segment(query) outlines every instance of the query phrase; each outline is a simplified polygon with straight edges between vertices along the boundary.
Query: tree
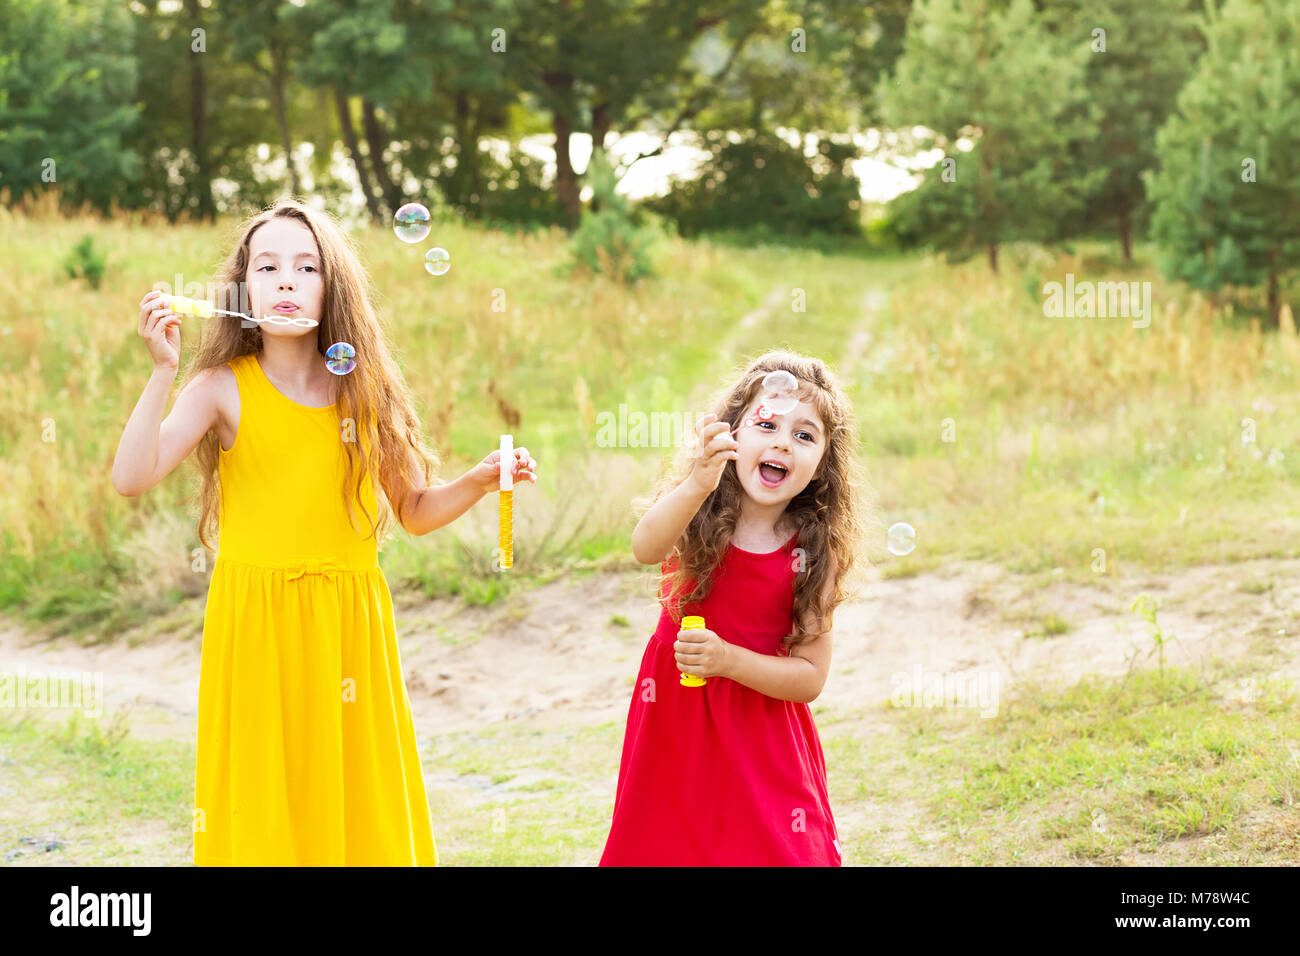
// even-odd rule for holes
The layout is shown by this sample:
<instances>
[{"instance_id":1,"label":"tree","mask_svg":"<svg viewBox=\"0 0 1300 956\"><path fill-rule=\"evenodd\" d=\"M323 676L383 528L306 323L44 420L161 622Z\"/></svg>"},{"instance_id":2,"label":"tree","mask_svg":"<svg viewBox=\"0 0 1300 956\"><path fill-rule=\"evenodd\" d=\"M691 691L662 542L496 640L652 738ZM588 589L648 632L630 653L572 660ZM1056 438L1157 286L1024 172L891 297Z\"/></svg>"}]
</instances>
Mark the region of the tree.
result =
<instances>
[{"instance_id":1,"label":"tree","mask_svg":"<svg viewBox=\"0 0 1300 956\"><path fill-rule=\"evenodd\" d=\"M88 202L103 212L139 178L141 164L130 139L140 126L134 100L136 76L129 11L113 0L96 0L75 4L50 0L0 0L0 186L9 189L11 202L55 182L65 202Z\"/></svg>"},{"instance_id":2,"label":"tree","mask_svg":"<svg viewBox=\"0 0 1300 956\"><path fill-rule=\"evenodd\" d=\"M233 45L237 58L251 69L262 79L268 94L280 139L292 194L298 197L302 192L302 184L294 153L288 101L294 74L291 64L299 62L307 50L306 40L291 22L297 6L283 1L268 3L264 0L222 0L220 26L223 40Z\"/></svg>"},{"instance_id":3,"label":"tree","mask_svg":"<svg viewBox=\"0 0 1300 956\"><path fill-rule=\"evenodd\" d=\"M1089 42L1085 81L1087 96L1076 106L1088 115L1090 134L1070 144L1068 151L1082 171L1105 168L1108 173L1087 198L1083 216L1070 220L1065 234L1082 234L1096 228L1108 228L1119 237L1124 262L1131 261L1133 230L1148 217L1142 173L1155 165L1155 135L1173 108L1175 100L1204 44L1191 9L1201 0L1051 0L1046 5L1047 24L1061 37Z\"/></svg>"},{"instance_id":4,"label":"tree","mask_svg":"<svg viewBox=\"0 0 1300 956\"><path fill-rule=\"evenodd\" d=\"M1266 285L1268 318L1276 326L1280 307L1280 280L1297 265L1300 254L1300 23L1300 0L1229 0L1220 11L1208 3L1203 25L1207 49L1177 99L1177 109L1158 133L1156 147L1160 167L1145 178L1154 206L1152 234L1161 250L1163 271L1200 288L1217 290L1227 285Z\"/></svg>"},{"instance_id":5,"label":"tree","mask_svg":"<svg viewBox=\"0 0 1300 956\"><path fill-rule=\"evenodd\" d=\"M556 144L556 192L568 226L575 227L581 214L580 187L569 153L570 134L588 128L598 151L611 130L634 129L643 119L676 114L664 134L664 140L692 119L715 94L717 80L724 76L747 41L770 16L769 3L754 4L737 0L667 0L649 4L636 0L539 0L518 6L511 33L514 45L507 62L510 78L548 113ZM710 69L690 60L697 41L709 33L724 37L730 51L720 67Z\"/></svg>"},{"instance_id":6,"label":"tree","mask_svg":"<svg viewBox=\"0 0 1300 956\"><path fill-rule=\"evenodd\" d=\"M1029 0L1014 0L1000 9L983 0L918 0L913 9L893 79L881 93L888 125L902 129L920 125L930 130L921 145L943 148L948 156L926 174L921 188L891 211L943 226L927 239L962 256L984 248L991 269L996 273L998 244L1014 239L1051 237L1061 219L1075 213L1106 170L1094 170L1079 176L1065 177L1063 156L1067 144L1086 135L1085 121L1071 105L1081 96L1086 42L1059 42L1048 33ZM968 152L959 147L963 138L974 144ZM931 215L931 207L942 208L943 216Z\"/></svg>"},{"instance_id":7,"label":"tree","mask_svg":"<svg viewBox=\"0 0 1300 956\"><path fill-rule=\"evenodd\" d=\"M469 216L483 189L479 155L480 137L505 128L508 106L514 95L507 86L503 54L493 53L493 30L509 24L509 0L486 0L470 5L438 0L417 7L394 0L320 0L294 11L292 23L312 40L301 74L308 84L331 91L341 131L372 213L378 216L378 205L368 184L371 180L389 215L400 205L412 179L421 193L437 185L448 202ZM359 97L362 139L357 136L350 103Z\"/></svg>"}]
</instances>

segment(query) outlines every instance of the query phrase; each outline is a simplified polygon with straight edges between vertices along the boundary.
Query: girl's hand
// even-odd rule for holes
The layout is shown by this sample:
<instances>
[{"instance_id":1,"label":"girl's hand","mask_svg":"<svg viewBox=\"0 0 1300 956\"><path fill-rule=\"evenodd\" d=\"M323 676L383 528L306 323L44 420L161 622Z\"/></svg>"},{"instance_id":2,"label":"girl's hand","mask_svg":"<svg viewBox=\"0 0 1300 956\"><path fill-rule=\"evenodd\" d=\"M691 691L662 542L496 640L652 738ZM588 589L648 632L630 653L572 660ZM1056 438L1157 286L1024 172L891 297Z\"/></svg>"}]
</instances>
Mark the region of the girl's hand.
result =
<instances>
[{"instance_id":1,"label":"girl's hand","mask_svg":"<svg viewBox=\"0 0 1300 956\"><path fill-rule=\"evenodd\" d=\"M727 664L727 644L713 631L704 628L679 630L674 649L678 668L682 673L703 677L726 676Z\"/></svg>"},{"instance_id":2,"label":"girl's hand","mask_svg":"<svg viewBox=\"0 0 1300 956\"><path fill-rule=\"evenodd\" d=\"M180 329L181 319L168 307L169 301L164 293L154 289L141 300L138 334L145 339L156 369L169 369L174 371L178 368L180 355Z\"/></svg>"},{"instance_id":3,"label":"girl's hand","mask_svg":"<svg viewBox=\"0 0 1300 956\"><path fill-rule=\"evenodd\" d=\"M717 421L717 416L710 413L701 417L695 428L699 450L687 480L693 482L698 490L706 495L716 489L728 460L738 460L738 442L730 433L729 423Z\"/></svg>"},{"instance_id":4,"label":"girl's hand","mask_svg":"<svg viewBox=\"0 0 1300 956\"><path fill-rule=\"evenodd\" d=\"M499 488L501 471L500 460L501 456L500 448L492 452L470 471L471 479L481 487L485 494ZM536 471L537 463L529 454L526 447L514 448L515 459L512 467L513 480L517 482L525 480L537 483Z\"/></svg>"}]
</instances>

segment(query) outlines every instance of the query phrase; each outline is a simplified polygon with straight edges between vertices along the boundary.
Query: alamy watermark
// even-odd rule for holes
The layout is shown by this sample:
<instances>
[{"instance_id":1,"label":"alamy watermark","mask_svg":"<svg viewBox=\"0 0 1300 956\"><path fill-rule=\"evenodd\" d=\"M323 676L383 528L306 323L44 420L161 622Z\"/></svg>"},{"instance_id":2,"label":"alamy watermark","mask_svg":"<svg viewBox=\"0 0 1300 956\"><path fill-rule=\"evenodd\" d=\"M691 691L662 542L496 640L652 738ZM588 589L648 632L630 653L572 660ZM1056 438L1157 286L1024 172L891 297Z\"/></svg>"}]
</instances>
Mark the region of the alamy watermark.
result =
<instances>
[{"instance_id":1,"label":"alamy watermark","mask_svg":"<svg viewBox=\"0 0 1300 956\"><path fill-rule=\"evenodd\" d=\"M626 403L620 403L615 411L600 411L595 417L597 428L596 441L597 447L640 448L698 447L698 438L693 425L701 415L687 411L649 412L630 410Z\"/></svg>"},{"instance_id":2,"label":"alamy watermark","mask_svg":"<svg viewBox=\"0 0 1300 956\"><path fill-rule=\"evenodd\" d=\"M890 679L894 689L890 700L895 707L967 707L980 709L980 717L989 718L996 716L999 705L1000 672L993 670L980 670L951 673L939 671L925 671L918 662L910 672L895 672Z\"/></svg>"},{"instance_id":3,"label":"alamy watermark","mask_svg":"<svg viewBox=\"0 0 1300 956\"><path fill-rule=\"evenodd\" d=\"M0 708L24 709L29 708L81 708L86 717L95 718L102 716L104 672L42 671L28 671L25 665L19 663L16 672L0 674Z\"/></svg>"},{"instance_id":4,"label":"alamy watermark","mask_svg":"<svg viewBox=\"0 0 1300 956\"><path fill-rule=\"evenodd\" d=\"M1069 317L1092 318L1131 318L1133 328L1148 328L1151 320L1151 282L1096 282L1089 280L1076 282L1073 273L1066 273L1064 284L1054 281L1045 282L1042 292L1045 297L1043 307L1044 315L1053 318Z\"/></svg>"}]
</instances>

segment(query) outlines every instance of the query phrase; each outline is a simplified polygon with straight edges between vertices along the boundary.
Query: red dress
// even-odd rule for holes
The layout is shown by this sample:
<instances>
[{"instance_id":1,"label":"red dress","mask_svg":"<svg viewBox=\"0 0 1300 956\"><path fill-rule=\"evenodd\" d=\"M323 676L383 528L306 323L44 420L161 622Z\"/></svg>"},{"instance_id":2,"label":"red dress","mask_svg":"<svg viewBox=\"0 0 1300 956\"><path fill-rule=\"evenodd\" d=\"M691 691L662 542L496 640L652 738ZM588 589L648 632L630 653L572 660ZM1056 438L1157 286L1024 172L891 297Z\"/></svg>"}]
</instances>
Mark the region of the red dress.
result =
<instances>
[{"instance_id":1,"label":"red dress","mask_svg":"<svg viewBox=\"0 0 1300 956\"><path fill-rule=\"evenodd\" d=\"M643 656L629 708L611 828L600 865L841 865L838 837L829 803L824 756L809 705L777 699L726 678L708 677L706 687L682 687L673 648L679 628L666 607ZM728 546L710 592L701 602L686 605L683 613L704 616L705 626L725 641L759 653L784 656L780 639L790 632L793 614L794 536L780 549L763 555ZM660 595L666 595L671 566L664 564Z\"/></svg>"}]
</instances>

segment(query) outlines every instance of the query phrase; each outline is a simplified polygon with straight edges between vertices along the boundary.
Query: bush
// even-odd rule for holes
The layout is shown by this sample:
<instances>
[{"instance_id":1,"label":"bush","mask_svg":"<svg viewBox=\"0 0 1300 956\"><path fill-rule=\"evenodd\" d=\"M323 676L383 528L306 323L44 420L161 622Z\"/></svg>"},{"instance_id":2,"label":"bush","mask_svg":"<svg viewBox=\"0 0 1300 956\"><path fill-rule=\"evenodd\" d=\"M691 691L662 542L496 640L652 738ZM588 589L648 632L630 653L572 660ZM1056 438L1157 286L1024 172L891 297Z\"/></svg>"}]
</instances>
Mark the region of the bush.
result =
<instances>
[{"instance_id":1,"label":"bush","mask_svg":"<svg viewBox=\"0 0 1300 956\"><path fill-rule=\"evenodd\" d=\"M68 254L63 263L65 269L71 279L84 278L88 281L92 289L98 289L106 268L106 253L96 248L93 235L87 234L75 248Z\"/></svg>"},{"instance_id":2,"label":"bush","mask_svg":"<svg viewBox=\"0 0 1300 956\"><path fill-rule=\"evenodd\" d=\"M593 155L586 177L593 189L593 205L598 210L586 212L573 236L571 247L575 268L584 267L595 273L604 274L618 282L630 283L655 274L652 259L653 252L663 234L658 221L641 209L634 209L626 198L615 193L616 179L603 151Z\"/></svg>"}]
</instances>

